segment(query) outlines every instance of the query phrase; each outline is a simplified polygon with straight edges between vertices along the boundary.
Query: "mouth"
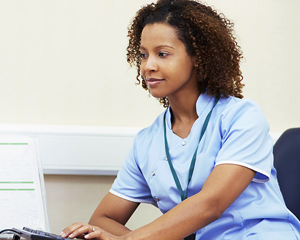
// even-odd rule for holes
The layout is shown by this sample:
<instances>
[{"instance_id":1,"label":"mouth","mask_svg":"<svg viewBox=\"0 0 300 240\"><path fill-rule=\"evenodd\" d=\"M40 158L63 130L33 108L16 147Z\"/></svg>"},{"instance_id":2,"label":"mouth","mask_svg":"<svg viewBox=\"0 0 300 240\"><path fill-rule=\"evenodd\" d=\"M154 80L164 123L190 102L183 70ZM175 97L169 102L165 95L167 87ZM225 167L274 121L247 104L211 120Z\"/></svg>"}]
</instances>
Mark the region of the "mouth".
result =
<instances>
[{"instance_id":1,"label":"mouth","mask_svg":"<svg viewBox=\"0 0 300 240\"><path fill-rule=\"evenodd\" d=\"M150 87L153 87L157 85L166 79L149 78L146 78L147 85Z\"/></svg>"}]
</instances>

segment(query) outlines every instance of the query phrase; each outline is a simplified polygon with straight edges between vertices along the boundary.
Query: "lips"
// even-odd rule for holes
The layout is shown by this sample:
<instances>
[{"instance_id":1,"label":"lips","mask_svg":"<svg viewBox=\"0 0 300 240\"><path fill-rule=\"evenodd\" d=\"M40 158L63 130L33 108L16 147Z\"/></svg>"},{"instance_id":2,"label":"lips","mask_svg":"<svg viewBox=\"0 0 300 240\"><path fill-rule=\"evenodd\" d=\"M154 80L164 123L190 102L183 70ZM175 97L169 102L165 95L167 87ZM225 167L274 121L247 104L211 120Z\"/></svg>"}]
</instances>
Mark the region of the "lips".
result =
<instances>
[{"instance_id":1,"label":"lips","mask_svg":"<svg viewBox=\"0 0 300 240\"><path fill-rule=\"evenodd\" d=\"M159 84L163 81L164 81L164 79L150 78L146 78L147 83L149 87L153 87L158 85Z\"/></svg>"}]
</instances>

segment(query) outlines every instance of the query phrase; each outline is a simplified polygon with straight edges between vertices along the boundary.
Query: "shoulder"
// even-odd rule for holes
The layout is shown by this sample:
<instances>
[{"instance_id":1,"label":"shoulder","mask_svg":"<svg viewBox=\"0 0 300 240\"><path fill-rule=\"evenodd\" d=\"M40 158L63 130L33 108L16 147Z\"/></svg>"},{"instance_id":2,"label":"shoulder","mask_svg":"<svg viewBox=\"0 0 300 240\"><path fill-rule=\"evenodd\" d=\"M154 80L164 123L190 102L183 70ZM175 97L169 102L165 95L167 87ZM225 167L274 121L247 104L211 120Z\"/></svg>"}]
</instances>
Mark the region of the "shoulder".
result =
<instances>
[{"instance_id":1,"label":"shoulder","mask_svg":"<svg viewBox=\"0 0 300 240\"><path fill-rule=\"evenodd\" d=\"M166 112L162 112L149 127L144 128L137 133L136 138L136 139L141 140L146 138L147 139L152 136L156 134L159 129L163 126L163 122L164 114Z\"/></svg>"},{"instance_id":2,"label":"shoulder","mask_svg":"<svg viewBox=\"0 0 300 240\"><path fill-rule=\"evenodd\" d=\"M165 111L161 113L149 127L144 128L138 132L135 138L134 143L135 146L139 153L139 151L143 151L142 152L148 151L149 147L155 139L156 136L161 133L161 132L163 128L163 120Z\"/></svg>"},{"instance_id":3,"label":"shoulder","mask_svg":"<svg viewBox=\"0 0 300 240\"><path fill-rule=\"evenodd\" d=\"M263 111L259 104L254 101L250 99L241 99L233 97L226 98L220 98L220 121L224 124L233 124L238 123L248 125L262 125L265 127L269 127L267 120Z\"/></svg>"},{"instance_id":4,"label":"shoulder","mask_svg":"<svg viewBox=\"0 0 300 240\"><path fill-rule=\"evenodd\" d=\"M221 141L221 147L216 160L216 165L221 164L228 163L241 165L251 169L257 172L253 180L256 182L263 182L268 181L271 175L272 163L273 159L272 152L272 148L273 144L272 139L269 133L269 124L260 106L252 100L248 99L238 99L230 97L221 101L220 105L222 106L221 113L218 118Z\"/></svg>"},{"instance_id":5,"label":"shoulder","mask_svg":"<svg viewBox=\"0 0 300 240\"><path fill-rule=\"evenodd\" d=\"M228 114L234 111L236 112L239 111L246 112L244 111L254 110L259 112L262 113L262 110L258 103L250 99L246 98L247 99L242 99L230 96L227 98L221 98L220 101L222 106L223 104L224 108L224 114Z\"/></svg>"},{"instance_id":6,"label":"shoulder","mask_svg":"<svg viewBox=\"0 0 300 240\"><path fill-rule=\"evenodd\" d=\"M215 112L214 116L216 117L221 116L222 120L241 116L245 114L249 114L264 116L264 114L262 108L254 101L250 99L242 99L231 96L227 97L226 97L222 95L221 96L216 106L213 111L214 112ZM215 97L205 94L201 94L197 102L197 111L201 114L202 112L209 111L213 105Z\"/></svg>"}]
</instances>

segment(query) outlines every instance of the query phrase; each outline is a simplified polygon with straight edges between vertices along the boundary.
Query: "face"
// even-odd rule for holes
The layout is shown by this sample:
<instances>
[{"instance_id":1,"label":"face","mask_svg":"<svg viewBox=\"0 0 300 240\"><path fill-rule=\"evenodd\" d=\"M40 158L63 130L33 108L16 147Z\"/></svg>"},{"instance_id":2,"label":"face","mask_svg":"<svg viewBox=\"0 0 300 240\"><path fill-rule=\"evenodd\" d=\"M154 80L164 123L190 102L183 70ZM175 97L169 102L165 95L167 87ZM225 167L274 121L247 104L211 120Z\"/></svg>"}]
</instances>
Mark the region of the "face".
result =
<instances>
[{"instance_id":1,"label":"face","mask_svg":"<svg viewBox=\"0 0 300 240\"><path fill-rule=\"evenodd\" d=\"M164 23L155 23L146 25L143 30L141 36L141 45L140 49L141 55L141 64L140 68L142 76L146 81L151 95L157 98L168 97L169 99L174 97L187 96L193 92L198 91L198 87L193 58L188 55L184 45L178 38L175 29Z\"/></svg>"}]
</instances>

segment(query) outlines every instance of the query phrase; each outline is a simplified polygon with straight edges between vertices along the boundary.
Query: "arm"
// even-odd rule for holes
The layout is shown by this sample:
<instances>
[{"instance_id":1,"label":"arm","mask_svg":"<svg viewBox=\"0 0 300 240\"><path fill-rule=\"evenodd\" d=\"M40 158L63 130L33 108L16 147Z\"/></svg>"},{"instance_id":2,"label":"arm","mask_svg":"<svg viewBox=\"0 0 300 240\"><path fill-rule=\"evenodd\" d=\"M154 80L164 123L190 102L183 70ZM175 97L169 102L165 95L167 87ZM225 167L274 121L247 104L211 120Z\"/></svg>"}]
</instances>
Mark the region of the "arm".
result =
<instances>
[{"instance_id":1,"label":"arm","mask_svg":"<svg viewBox=\"0 0 300 240\"><path fill-rule=\"evenodd\" d=\"M92 230L93 226L96 226L116 236L124 235L130 232L131 230L124 226L136 209L138 207L139 203L129 201L116 196L110 193L108 193L102 200L94 212L88 224L86 224L81 222L75 223L68 227L63 230L61 236L65 238L69 237L70 238L84 238L85 234L93 231Z\"/></svg>"},{"instance_id":2,"label":"arm","mask_svg":"<svg viewBox=\"0 0 300 240\"><path fill-rule=\"evenodd\" d=\"M223 164L215 167L206 181L201 191L195 195L190 197L176 206L168 212L151 223L127 234L119 238L114 237L98 228L93 232L86 236L86 239L97 237L101 239L124 239L128 240L135 239L174 239L181 239L202 228L219 218L224 211L232 204L245 189L249 185L255 174L253 170L237 165Z\"/></svg>"},{"instance_id":3,"label":"arm","mask_svg":"<svg viewBox=\"0 0 300 240\"><path fill-rule=\"evenodd\" d=\"M108 193L103 199L98 206L94 212L89 222L89 224L99 227L113 234L118 236L123 235L131 231L124 226L136 209L138 207L139 203L129 201L116 196L110 193Z\"/></svg>"}]
</instances>

